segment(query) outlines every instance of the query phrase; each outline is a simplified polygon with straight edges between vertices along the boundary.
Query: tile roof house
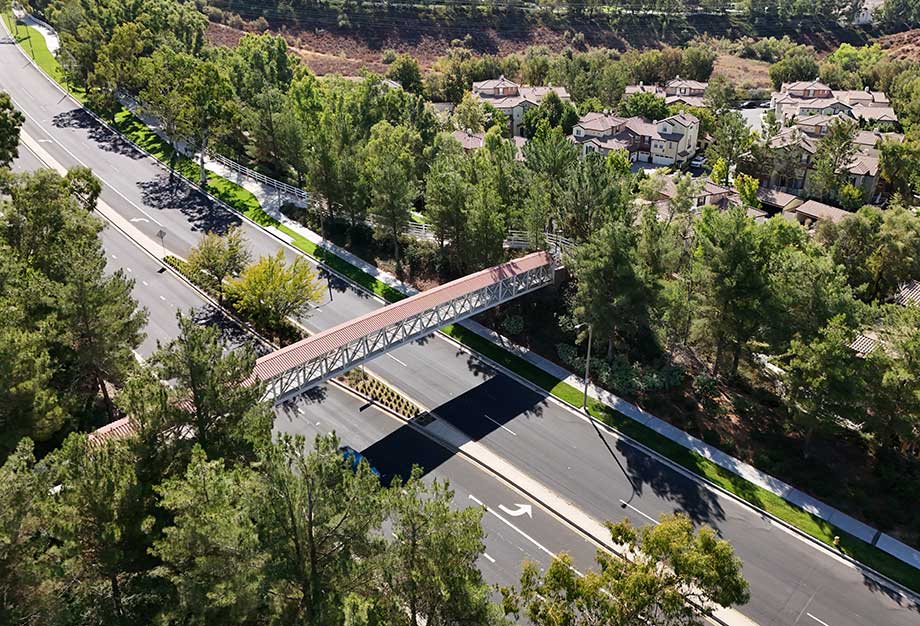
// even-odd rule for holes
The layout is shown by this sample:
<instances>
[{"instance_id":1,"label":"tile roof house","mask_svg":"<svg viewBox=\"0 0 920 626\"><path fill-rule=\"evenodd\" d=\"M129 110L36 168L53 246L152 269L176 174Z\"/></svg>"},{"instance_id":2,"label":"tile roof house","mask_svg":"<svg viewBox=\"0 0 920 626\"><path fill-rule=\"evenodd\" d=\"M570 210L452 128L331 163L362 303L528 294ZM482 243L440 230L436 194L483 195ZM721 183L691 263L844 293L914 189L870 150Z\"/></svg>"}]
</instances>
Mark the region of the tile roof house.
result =
<instances>
[{"instance_id":1,"label":"tile roof house","mask_svg":"<svg viewBox=\"0 0 920 626\"><path fill-rule=\"evenodd\" d=\"M915 280L911 280L900 285L898 294L895 296L894 301L898 304L905 306L911 305L916 306L920 306L920 281Z\"/></svg>"},{"instance_id":2,"label":"tile roof house","mask_svg":"<svg viewBox=\"0 0 920 626\"><path fill-rule=\"evenodd\" d=\"M631 95L637 93L651 93L664 99L668 105L679 103L700 107L704 106L703 97L708 83L686 79L682 79L679 75L661 87L657 85L645 85L641 82L637 85L630 85L625 88L625 95Z\"/></svg>"},{"instance_id":3,"label":"tile roof house","mask_svg":"<svg viewBox=\"0 0 920 626\"><path fill-rule=\"evenodd\" d=\"M623 149L629 152L632 161L650 162L659 165L679 164L689 161L695 153L699 131L699 121L695 116L685 113L670 116L662 120L650 121L640 117L622 118L606 112L600 113L593 112L582 116L573 128L571 140L581 147L583 155L591 151L606 154L614 150Z\"/></svg>"},{"instance_id":4,"label":"tile roof house","mask_svg":"<svg viewBox=\"0 0 920 626\"><path fill-rule=\"evenodd\" d=\"M483 132L474 133L467 131L453 131L452 135L461 145L465 151L472 151L483 147L484 143L485 133ZM523 160L523 147L527 142L526 138L516 136L512 138L515 145L515 156L517 160Z\"/></svg>"},{"instance_id":5,"label":"tile roof house","mask_svg":"<svg viewBox=\"0 0 920 626\"><path fill-rule=\"evenodd\" d=\"M808 200L784 213L788 218L797 220L800 223L807 226L812 226L820 220L826 220L837 223L852 213L814 200Z\"/></svg>"},{"instance_id":6,"label":"tile roof house","mask_svg":"<svg viewBox=\"0 0 920 626\"><path fill-rule=\"evenodd\" d=\"M838 120L853 121L845 115L814 115L796 119L795 126L783 129L768 144L772 150L785 152L790 157L774 162L774 170L761 180L761 187L798 193L805 189L819 141L827 132L828 126ZM880 179L879 174L880 164L877 146L880 140L903 141L903 135L896 133L884 133L876 131L857 131L854 141L858 149L847 170L852 184L864 190L865 197L871 199L876 197L880 191L879 185Z\"/></svg>"},{"instance_id":7,"label":"tile roof house","mask_svg":"<svg viewBox=\"0 0 920 626\"><path fill-rule=\"evenodd\" d=\"M812 81L802 81L783 84L781 90L772 95L772 105L777 119L784 122L799 118L820 115L831 116L843 114L857 120L863 120L878 127L887 128L897 126L897 116L891 106L890 100L885 93L866 90L833 90L816 79Z\"/></svg>"},{"instance_id":8,"label":"tile roof house","mask_svg":"<svg viewBox=\"0 0 920 626\"><path fill-rule=\"evenodd\" d=\"M475 96L487 102L508 116L511 127L511 136L523 136L523 119L525 110L539 106L542 100L549 92L554 91L563 101L570 102L570 96L565 88L550 85L546 86L526 86L515 83L502 75L497 79L474 82L472 86L472 91Z\"/></svg>"}]
</instances>

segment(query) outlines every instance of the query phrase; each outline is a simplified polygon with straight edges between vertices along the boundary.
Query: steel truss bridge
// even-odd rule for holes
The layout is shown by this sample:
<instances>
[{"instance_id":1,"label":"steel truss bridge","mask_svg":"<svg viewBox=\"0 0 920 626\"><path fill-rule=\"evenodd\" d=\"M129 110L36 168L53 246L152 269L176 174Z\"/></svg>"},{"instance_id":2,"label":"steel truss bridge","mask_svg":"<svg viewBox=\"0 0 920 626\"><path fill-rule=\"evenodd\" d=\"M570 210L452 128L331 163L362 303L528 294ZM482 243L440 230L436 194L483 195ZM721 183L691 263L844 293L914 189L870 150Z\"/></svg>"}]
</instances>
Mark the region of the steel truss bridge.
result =
<instances>
[{"instance_id":1,"label":"steel truss bridge","mask_svg":"<svg viewBox=\"0 0 920 626\"><path fill-rule=\"evenodd\" d=\"M252 377L266 383L265 399L281 402L391 350L428 335L441 328L553 283L557 263L549 253L538 252L467 276L400 301L317 334L259 358Z\"/></svg>"}]
</instances>

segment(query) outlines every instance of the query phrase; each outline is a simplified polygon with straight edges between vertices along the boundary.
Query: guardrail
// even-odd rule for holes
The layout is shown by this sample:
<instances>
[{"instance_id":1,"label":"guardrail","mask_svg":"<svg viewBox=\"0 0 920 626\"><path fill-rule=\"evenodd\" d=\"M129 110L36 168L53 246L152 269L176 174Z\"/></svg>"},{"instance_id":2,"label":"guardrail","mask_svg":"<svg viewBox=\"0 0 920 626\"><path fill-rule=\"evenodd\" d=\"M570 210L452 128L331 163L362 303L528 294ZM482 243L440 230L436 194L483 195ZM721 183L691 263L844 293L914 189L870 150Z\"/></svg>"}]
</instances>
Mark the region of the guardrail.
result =
<instances>
[{"instance_id":1,"label":"guardrail","mask_svg":"<svg viewBox=\"0 0 920 626\"><path fill-rule=\"evenodd\" d=\"M281 191L298 198L306 202L309 198L309 194L304 190L265 175L257 171L243 165L216 152L210 152L209 157L221 164L240 174L256 180L264 184L272 186Z\"/></svg>"},{"instance_id":2,"label":"guardrail","mask_svg":"<svg viewBox=\"0 0 920 626\"><path fill-rule=\"evenodd\" d=\"M315 213L320 210L316 204L309 202L309 193L303 190L260 173L217 153L211 153L210 157L231 170L270 186L304 201L306 209ZM558 234L550 232L544 232L542 237L549 252L558 258L571 252L575 246L575 242ZM504 242L504 247L511 249L527 249L539 247L527 231L509 229ZM413 221L408 221L405 226L404 234L417 239L433 241L437 239L435 231L429 224ZM369 217L363 221L367 226L374 227L374 220Z\"/></svg>"}]
</instances>

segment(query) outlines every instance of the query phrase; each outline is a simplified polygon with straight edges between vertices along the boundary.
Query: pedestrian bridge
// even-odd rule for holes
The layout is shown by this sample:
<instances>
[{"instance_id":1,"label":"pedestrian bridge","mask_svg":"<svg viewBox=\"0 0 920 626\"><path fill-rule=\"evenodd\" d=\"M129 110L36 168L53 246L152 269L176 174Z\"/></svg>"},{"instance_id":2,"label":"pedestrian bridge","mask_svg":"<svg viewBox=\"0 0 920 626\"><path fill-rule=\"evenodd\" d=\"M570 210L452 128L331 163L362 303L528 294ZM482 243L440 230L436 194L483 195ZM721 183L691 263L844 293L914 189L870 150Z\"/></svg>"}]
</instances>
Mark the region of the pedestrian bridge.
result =
<instances>
[{"instance_id":1,"label":"pedestrian bridge","mask_svg":"<svg viewBox=\"0 0 920 626\"><path fill-rule=\"evenodd\" d=\"M266 384L265 399L281 402L395 348L423 337L443 327L470 317L503 303L552 283L556 265L552 256L545 252L538 252L467 276L415 295L329 329L257 359L253 376Z\"/></svg>"}]
</instances>

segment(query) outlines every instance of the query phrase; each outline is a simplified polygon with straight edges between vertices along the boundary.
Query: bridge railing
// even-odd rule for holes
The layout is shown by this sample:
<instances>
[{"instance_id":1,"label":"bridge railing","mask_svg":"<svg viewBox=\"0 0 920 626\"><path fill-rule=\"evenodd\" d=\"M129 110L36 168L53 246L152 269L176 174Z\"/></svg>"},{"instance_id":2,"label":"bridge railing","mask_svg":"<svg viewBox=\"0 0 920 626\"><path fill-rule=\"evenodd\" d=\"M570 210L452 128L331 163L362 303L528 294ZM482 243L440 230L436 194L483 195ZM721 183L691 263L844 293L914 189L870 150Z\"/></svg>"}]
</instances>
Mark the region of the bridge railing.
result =
<instances>
[{"instance_id":1,"label":"bridge railing","mask_svg":"<svg viewBox=\"0 0 920 626\"><path fill-rule=\"evenodd\" d=\"M278 403L393 349L426 336L443 327L457 322L552 283L555 275L555 261L546 253L535 253L519 259L460 279L393 304L287 347L257 360L254 375L266 384L265 398Z\"/></svg>"}]
</instances>

